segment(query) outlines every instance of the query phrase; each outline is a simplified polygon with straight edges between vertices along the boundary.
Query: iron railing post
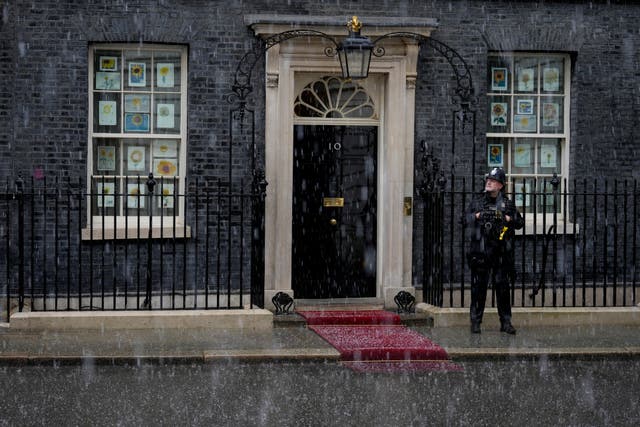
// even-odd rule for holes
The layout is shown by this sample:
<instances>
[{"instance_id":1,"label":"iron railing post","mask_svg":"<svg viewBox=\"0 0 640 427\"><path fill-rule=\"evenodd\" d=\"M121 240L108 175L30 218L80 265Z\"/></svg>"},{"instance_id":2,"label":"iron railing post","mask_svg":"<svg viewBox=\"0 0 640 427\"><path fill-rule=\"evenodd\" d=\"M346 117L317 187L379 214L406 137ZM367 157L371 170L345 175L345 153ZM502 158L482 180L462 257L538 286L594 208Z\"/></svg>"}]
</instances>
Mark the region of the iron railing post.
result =
<instances>
[{"instance_id":1,"label":"iron railing post","mask_svg":"<svg viewBox=\"0 0 640 427\"><path fill-rule=\"evenodd\" d=\"M264 170L258 169L254 174L252 193L252 224L251 277L251 289L250 304L264 309L264 271L265 267L264 258L265 236L265 211L266 189L268 184L265 178Z\"/></svg>"},{"instance_id":2,"label":"iron railing post","mask_svg":"<svg viewBox=\"0 0 640 427\"><path fill-rule=\"evenodd\" d=\"M556 287L557 283L557 235L558 229L557 225L558 197L558 190L560 183L557 173L554 173L552 178L550 182L552 186L553 196L553 237L552 274L552 278L553 282L552 286L553 292L552 299L553 297L553 307L557 307L557 291Z\"/></svg>"},{"instance_id":3,"label":"iron railing post","mask_svg":"<svg viewBox=\"0 0 640 427\"><path fill-rule=\"evenodd\" d=\"M147 249L146 287L145 299L142 307L151 310L152 306L151 302L152 284L153 253L153 246L152 242L153 234L153 196L156 183L152 173L150 173L146 182L149 202L148 204L149 214Z\"/></svg>"},{"instance_id":4,"label":"iron railing post","mask_svg":"<svg viewBox=\"0 0 640 427\"><path fill-rule=\"evenodd\" d=\"M11 309L11 257L10 253L11 249L11 240L12 218L10 199L11 199L9 190L8 179L5 188L4 200L6 200L6 208L5 223L6 235L4 245L5 243L5 258L6 288L6 309L7 321L10 321Z\"/></svg>"},{"instance_id":5,"label":"iron railing post","mask_svg":"<svg viewBox=\"0 0 640 427\"><path fill-rule=\"evenodd\" d=\"M442 306L443 301L442 264L445 259L442 255L444 242L443 238L444 216L443 218L444 200L443 194L446 180L440 166L440 160L433 155L433 149L423 140L421 142L423 154L422 159L422 165L423 181L420 188L420 194L423 200L423 299L425 303Z\"/></svg>"},{"instance_id":6,"label":"iron railing post","mask_svg":"<svg viewBox=\"0 0 640 427\"><path fill-rule=\"evenodd\" d=\"M24 273L25 264L24 251L24 235L25 231L24 226L24 181L19 174L18 177L15 181L15 189L14 196L18 203L18 262L19 260L18 269L18 308L19 312L22 312L24 307L24 286L25 282Z\"/></svg>"}]
</instances>

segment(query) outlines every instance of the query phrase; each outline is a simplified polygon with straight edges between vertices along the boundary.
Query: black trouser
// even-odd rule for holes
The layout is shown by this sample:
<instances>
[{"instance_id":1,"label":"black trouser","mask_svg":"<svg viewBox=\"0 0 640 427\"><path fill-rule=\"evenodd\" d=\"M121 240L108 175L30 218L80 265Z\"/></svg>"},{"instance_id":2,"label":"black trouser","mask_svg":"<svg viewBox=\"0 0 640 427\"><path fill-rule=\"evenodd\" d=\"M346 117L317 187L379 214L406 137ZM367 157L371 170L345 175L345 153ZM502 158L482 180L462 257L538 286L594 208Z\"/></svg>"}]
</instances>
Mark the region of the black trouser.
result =
<instances>
[{"instance_id":1,"label":"black trouser","mask_svg":"<svg viewBox=\"0 0 640 427\"><path fill-rule=\"evenodd\" d=\"M498 313L501 324L507 324L511 322L511 313L509 275L511 267L500 255L499 257L488 257L483 265L473 267L471 271L472 275L470 317L472 323L481 323L484 311L489 280L491 277L496 295Z\"/></svg>"}]
</instances>

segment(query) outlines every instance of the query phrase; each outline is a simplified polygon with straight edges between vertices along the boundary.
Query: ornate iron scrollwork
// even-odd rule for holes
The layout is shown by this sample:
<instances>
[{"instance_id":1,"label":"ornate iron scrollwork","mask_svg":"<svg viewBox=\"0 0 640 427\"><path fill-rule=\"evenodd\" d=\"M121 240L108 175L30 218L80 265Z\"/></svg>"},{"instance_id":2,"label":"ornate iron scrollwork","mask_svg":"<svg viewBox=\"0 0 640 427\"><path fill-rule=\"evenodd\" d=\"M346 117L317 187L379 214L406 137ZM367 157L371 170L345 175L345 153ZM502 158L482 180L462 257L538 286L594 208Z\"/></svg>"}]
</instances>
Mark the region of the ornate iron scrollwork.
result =
<instances>
[{"instance_id":1,"label":"ornate iron scrollwork","mask_svg":"<svg viewBox=\"0 0 640 427\"><path fill-rule=\"evenodd\" d=\"M253 173L253 193L259 195L263 200L266 195L266 189L268 184L265 178L265 173L263 169L259 167L256 167Z\"/></svg>"},{"instance_id":2,"label":"ornate iron scrollwork","mask_svg":"<svg viewBox=\"0 0 640 427\"><path fill-rule=\"evenodd\" d=\"M434 156L432 147L429 147L426 141L422 140L421 145L423 153L422 160L422 166L423 180L420 191L423 198L436 191L443 191L446 184L446 179L440 165L440 160Z\"/></svg>"},{"instance_id":3,"label":"ornate iron scrollwork","mask_svg":"<svg viewBox=\"0 0 640 427\"><path fill-rule=\"evenodd\" d=\"M401 291L394 297L394 301L398 307L397 313L413 313L415 310L415 297L410 293L406 291Z\"/></svg>"},{"instance_id":4,"label":"ornate iron scrollwork","mask_svg":"<svg viewBox=\"0 0 640 427\"><path fill-rule=\"evenodd\" d=\"M444 43L432 37L428 37L421 34L410 32L393 32L381 36L373 40L374 48L373 55L379 57L384 56L385 52L384 47L377 45L381 40L392 38L407 38L415 40L421 45L426 45L433 49L446 59L450 65L455 75L457 85L454 90L453 103L460 105L463 111L468 111L477 104L477 99L475 96L472 77L468 66L460 54L456 51Z\"/></svg>"},{"instance_id":5,"label":"ornate iron scrollwork","mask_svg":"<svg viewBox=\"0 0 640 427\"><path fill-rule=\"evenodd\" d=\"M272 47L290 39L301 37L320 37L328 40L334 45L325 48L325 54L328 56L335 56L339 45L337 41L332 37L319 31L302 29L297 29L276 34L257 42L255 48L244 55L237 66L232 87L232 93L226 98L230 104L236 100L240 103L240 115L246 107L246 100L249 94L254 91L251 83L252 73L258 61L262 60L266 51Z\"/></svg>"},{"instance_id":6,"label":"ornate iron scrollwork","mask_svg":"<svg viewBox=\"0 0 640 427\"><path fill-rule=\"evenodd\" d=\"M254 90L251 81L252 73L258 61L262 60L266 51L272 47L290 39L301 37L319 37L329 40L333 46L326 47L324 53L328 56L335 56L339 47L338 40L320 31L304 29L297 29L273 35L263 40L258 41L254 49L244 55L236 68L232 92L227 98L230 103L235 100L239 101L241 111L245 108L247 96ZM434 38L411 32L393 32L380 36L372 41L374 48L372 52L374 56L380 57L385 55L385 48L377 43L388 38L407 38L415 40L421 45L429 46L445 58L450 65L455 75L457 85L454 91L453 102L460 105L463 111L467 111L477 104L470 70L467 64L459 53L444 43Z\"/></svg>"},{"instance_id":7,"label":"ornate iron scrollwork","mask_svg":"<svg viewBox=\"0 0 640 427\"><path fill-rule=\"evenodd\" d=\"M272 299L272 302L276 309L275 314L278 315L286 314L290 314L289 310L293 306L294 300L290 295L284 292L277 292Z\"/></svg>"}]
</instances>

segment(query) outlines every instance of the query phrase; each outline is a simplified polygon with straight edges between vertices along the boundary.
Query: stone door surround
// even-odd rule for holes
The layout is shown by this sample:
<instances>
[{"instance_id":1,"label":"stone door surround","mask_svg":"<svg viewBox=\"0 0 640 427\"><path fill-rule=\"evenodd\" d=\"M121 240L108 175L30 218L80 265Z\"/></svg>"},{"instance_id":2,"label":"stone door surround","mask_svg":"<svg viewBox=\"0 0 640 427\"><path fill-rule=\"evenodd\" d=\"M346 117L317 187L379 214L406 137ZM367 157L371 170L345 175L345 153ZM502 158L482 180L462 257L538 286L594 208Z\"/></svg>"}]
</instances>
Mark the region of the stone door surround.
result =
<instances>
[{"instance_id":1,"label":"stone door surround","mask_svg":"<svg viewBox=\"0 0 640 427\"><path fill-rule=\"evenodd\" d=\"M404 198L413 196L414 121L415 111L415 86L419 46L414 39L390 38L384 41L385 56L372 58L370 73L382 82L378 144L378 220L376 292L376 302L384 302L385 307L396 307L393 298L401 289L414 293L412 285L412 217L403 214ZM291 282L293 133L296 78L309 73L340 75L338 58L325 56L325 48L332 46L331 42L321 37L304 36L289 39L273 46L266 53L265 74L265 154L267 189L265 220L265 306L270 308L273 295L282 291L294 297ZM350 17L266 15L246 15L245 22L258 37L264 38L287 31L302 29L320 31L338 40L347 36L346 24ZM382 18L359 17L363 24L362 34L374 39L379 36L393 32L414 32L428 37L437 24L434 19Z\"/></svg>"}]
</instances>

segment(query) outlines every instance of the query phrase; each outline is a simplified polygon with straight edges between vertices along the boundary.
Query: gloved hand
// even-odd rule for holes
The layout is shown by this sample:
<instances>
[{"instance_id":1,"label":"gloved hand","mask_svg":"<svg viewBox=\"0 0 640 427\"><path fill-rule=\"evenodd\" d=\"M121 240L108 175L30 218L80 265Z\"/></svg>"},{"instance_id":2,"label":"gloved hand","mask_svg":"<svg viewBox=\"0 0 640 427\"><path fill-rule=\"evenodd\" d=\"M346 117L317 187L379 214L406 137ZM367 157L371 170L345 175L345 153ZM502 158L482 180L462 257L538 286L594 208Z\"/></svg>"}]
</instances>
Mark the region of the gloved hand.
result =
<instances>
[{"instance_id":1,"label":"gloved hand","mask_svg":"<svg viewBox=\"0 0 640 427\"><path fill-rule=\"evenodd\" d=\"M497 212L496 210L486 209L487 210L483 210L480 214L479 222L483 224L489 223L493 223L498 217L497 216Z\"/></svg>"}]
</instances>

